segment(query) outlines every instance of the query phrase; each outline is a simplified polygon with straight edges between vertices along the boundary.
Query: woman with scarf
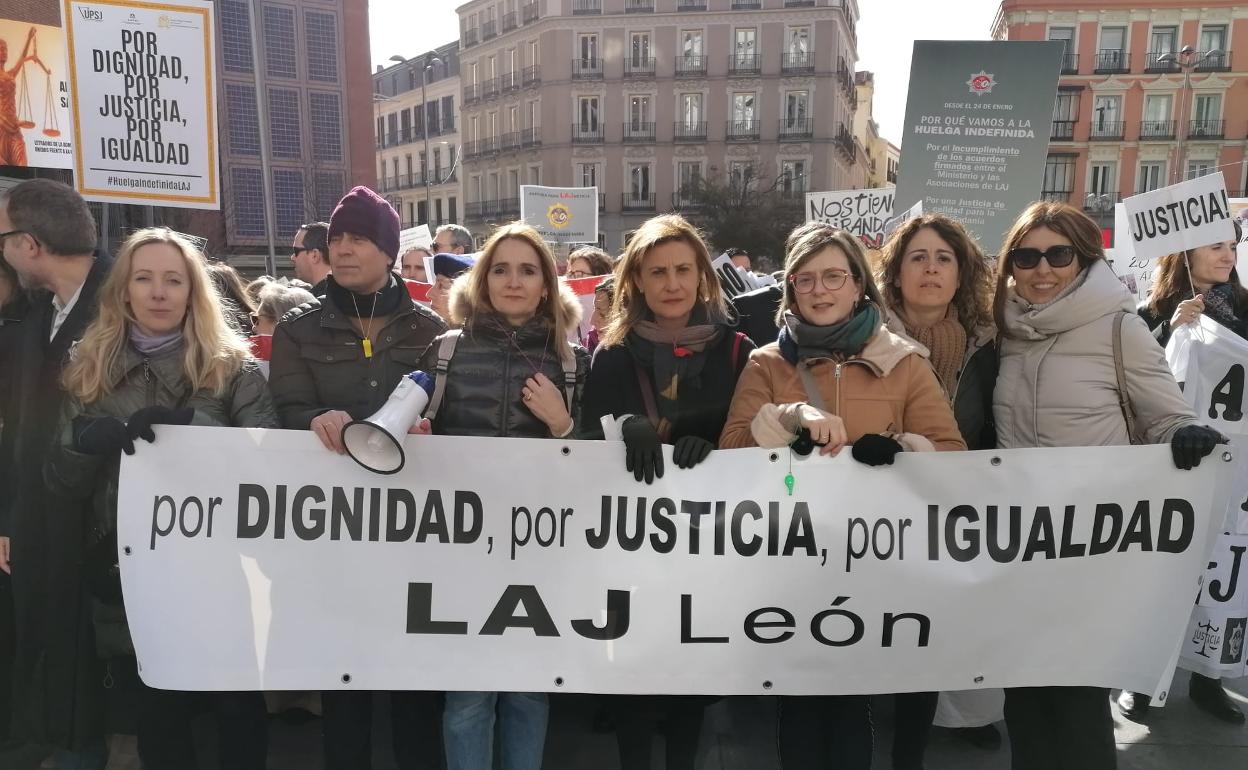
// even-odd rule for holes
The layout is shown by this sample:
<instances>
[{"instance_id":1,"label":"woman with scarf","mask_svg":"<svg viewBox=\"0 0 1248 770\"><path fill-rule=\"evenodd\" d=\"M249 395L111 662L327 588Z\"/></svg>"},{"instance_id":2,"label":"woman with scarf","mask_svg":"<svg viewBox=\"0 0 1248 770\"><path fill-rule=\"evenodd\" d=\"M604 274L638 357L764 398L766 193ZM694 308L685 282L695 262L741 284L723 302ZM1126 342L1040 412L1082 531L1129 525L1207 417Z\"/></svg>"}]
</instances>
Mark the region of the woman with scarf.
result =
<instances>
[{"instance_id":1,"label":"woman with scarf","mask_svg":"<svg viewBox=\"0 0 1248 770\"><path fill-rule=\"evenodd\" d=\"M1248 291L1241 282L1237 270L1237 245L1241 236L1239 220L1235 220L1235 238L1161 257L1150 299L1141 304L1137 311L1164 348L1174 329L1184 324L1196 322L1203 314L1243 338L1248 338ZM1232 724L1243 724L1244 713L1222 687L1219 679L1192 671L1189 682L1189 695L1196 705L1210 715ZM1151 705L1150 696L1123 690L1117 702L1125 717L1139 720L1149 712Z\"/></svg>"},{"instance_id":2,"label":"woman with scarf","mask_svg":"<svg viewBox=\"0 0 1248 770\"><path fill-rule=\"evenodd\" d=\"M136 231L121 248L115 265L100 289L98 315L74 348L63 381L71 398L59 445L45 471L45 482L68 499L91 502L91 518L85 527L89 544L84 572L91 591L97 650L115 679L133 699L140 760L149 770L177 770L197 766L190 724L199 700L210 702L217 714L220 738L218 753L221 767L263 769L267 750L267 716L262 693L185 693L149 688L138 679L121 594L116 542L118 473L121 453L134 454L136 440L155 441L154 425L197 425L276 428L277 419L264 379L243 338L230 327L199 250L183 236L162 227Z\"/></svg>"},{"instance_id":3,"label":"woman with scarf","mask_svg":"<svg viewBox=\"0 0 1248 770\"><path fill-rule=\"evenodd\" d=\"M991 317L992 279L981 249L960 223L942 214L928 214L910 220L897 229L883 247L876 275L887 305L889 330L914 340L929 350L929 359L953 407L959 430L969 449L989 449L996 445L992 420L992 395L996 374L995 330ZM1002 736L992 724L1002 718L1003 692L997 688L938 694L934 692L898 694L896 703L892 758L894 770L921 769L933 719L977 747L999 748Z\"/></svg>"},{"instance_id":4,"label":"woman with scarf","mask_svg":"<svg viewBox=\"0 0 1248 770\"><path fill-rule=\"evenodd\" d=\"M871 465L891 464L900 451L962 450L966 448L948 401L921 345L888 330L882 321L882 301L860 243L853 235L821 223L806 223L793 232L788 241L779 323L780 339L753 352L741 376L719 445L725 448L753 446L776 448L791 446L804 428L823 454L835 455L849 445L855 460ZM784 770L835 768L869 770L872 761L873 737L868 696L781 696L779 720L779 752Z\"/></svg>"},{"instance_id":5,"label":"woman with scarf","mask_svg":"<svg viewBox=\"0 0 1248 770\"><path fill-rule=\"evenodd\" d=\"M586 385L581 436L588 438L623 438L626 469L648 484L665 473L662 444L673 444L673 459L678 468L690 468L704 461L717 446L738 376L754 346L748 339L730 328L728 310L706 245L696 230L678 214L652 217L635 232L614 273L615 290L609 323L603 330ZM667 770L693 770L704 711L712 698L696 696L619 696L612 699L622 770L650 770L652 736L661 722L666 740Z\"/></svg>"},{"instance_id":6,"label":"woman with scarf","mask_svg":"<svg viewBox=\"0 0 1248 770\"><path fill-rule=\"evenodd\" d=\"M424 372L444 372L441 399L435 394L416 432L444 435L562 439L573 435L580 410L581 390L588 368L588 353L567 340L569 331L575 329L581 314L579 300L559 279L555 258L539 233L529 225L518 223L498 227L469 271L454 282L448 304L453 329L435 340L419 366ZM540 770L548 720L548 698L544 692L447 692L442 729L448 770L492 770L497 731L502 770Z\"/></svg>"}]
</instances>

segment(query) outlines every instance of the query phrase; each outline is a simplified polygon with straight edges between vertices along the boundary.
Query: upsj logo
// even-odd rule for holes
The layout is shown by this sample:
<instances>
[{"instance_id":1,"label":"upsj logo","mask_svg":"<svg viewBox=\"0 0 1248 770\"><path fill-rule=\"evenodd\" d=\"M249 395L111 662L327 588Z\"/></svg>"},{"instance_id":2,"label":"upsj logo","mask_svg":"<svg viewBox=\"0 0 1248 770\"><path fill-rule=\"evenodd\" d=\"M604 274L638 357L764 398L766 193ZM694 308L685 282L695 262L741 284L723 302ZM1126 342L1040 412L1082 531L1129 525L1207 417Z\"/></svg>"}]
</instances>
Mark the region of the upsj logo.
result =
<instances>
[{"instance_id":1,"label":"upsj logo","mask_svg":"<svg viewBox=\"0 0 1248 770\"><path fill-rule=\"evenodd\" d=\"M90 21L103 21L103 15L101 11L84 6L80 6L79 9L80 16L85 20Z\"/></svg>"},{"instance_id":2,"label":"upsj logo","mask_svg":"<svg viewBox=\"0 0 1248 770\"><path fill-rule=\"evenodd\" d=\"M564 203L554 203L548 207L547 214L548 223L555 228L561 230L570 225L573 217L570 210Z\"/></svg>"},{"instance_id":3,"label":"upsj logo","mask_svg":"<svg viewBox=\"0 0 1248 770\"><path fill-rule=\"evenodd\" d=\"M996 83L994 76L982 70L979 73L973 74L967 82L970 93L979 95L991 93Z\"/></svg>"}]
</instances>

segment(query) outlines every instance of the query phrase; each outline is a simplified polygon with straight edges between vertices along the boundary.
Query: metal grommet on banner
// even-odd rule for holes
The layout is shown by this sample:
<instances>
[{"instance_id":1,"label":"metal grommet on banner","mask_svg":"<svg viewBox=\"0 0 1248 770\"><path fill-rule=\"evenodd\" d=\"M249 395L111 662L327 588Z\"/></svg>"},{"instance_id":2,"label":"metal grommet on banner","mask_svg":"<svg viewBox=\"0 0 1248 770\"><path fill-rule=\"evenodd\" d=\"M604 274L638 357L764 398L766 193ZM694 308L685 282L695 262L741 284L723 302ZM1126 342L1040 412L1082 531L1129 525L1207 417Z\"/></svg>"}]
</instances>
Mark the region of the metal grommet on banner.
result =
<instances>
[{"instance_id":1,"label":"metal grommet on banner","mask_svg":"<svg viewBox=\"0 0 1248 770\"><path fill-rule=\"evenodd\" d=\"M555 686L561 688L564 684L564 680L562 676L557 676L554 680Z\"/></svg>"},{"instance_id":2,"label":"metal grommet on banner","mask_svg":"<svg viewBox=\"0 0 1248 770\"><path fill-rule=\"evenodd\" d=\"M563 446L560 451L562 455L567 456L571 455L571 448L567 446Z\"/></svg>"},{"instance_id":3,"label":"metal grommet on banner","mask_svg":"<svg viewBox=\"0 0 1248 770\"><path fill-rule=\"evenodd\" d=\"M126 556L131 555L132 551L131 547L129 546L124 546L123 548L123 552Z\"/></svg>"},{"instance_id":4,"label":"metal grommet on banner","mask_svg":"<svg viewBox=\"0 0 1248 770\"><path fill-rule=\"evenodd\" d=\"M991 458L990 463L993 466L999 466L1003 463L1000 457L995 456Z\"/></svg>"},{"instance_id":5,"label":"metal grommet on banner","mask_svg":"<svg viewBox=\"0 0 1248 770\"><path fill-rule=\"evenodd\" d=\"M769 460L774 463L778 461L779 457L777 452L773 452L769 454Z\"/></svg>"},{"instance_id":6,"label":"metal grommet on banner","mask_svg":"<svg viewBox=\"0 0 1248 770\"><path fill-rule=\"evenodd\" d=\"M972 681L976 684L980 684L984 682L985 678L981 675L977 675Z\"/></svg>"},{"instance_id":7,"label":"metal grommet on banner","mask_svg":"<svg viewBox=\"0 0 1248 770\"><path fill-rule=\"evenodd\" d=\"M769 680L765 680L762 684L763 690L771 690L773 686L773 682Z\"/></svg>"},{"instance_id":8,"label":"metal grommet on banner","mask_svg":"<svg viewBox=\"0 0 1248 770\"><path fill-rule=\"evenodd\" d=\"M1162 691L1159 695L1159 700L1163 702L1167 699L1168 693L1168 691Z\"/></svg>"},{"instance_id":9,"label":"metal grommet on banner","mask_svg":"<svg viewBox=\"0 0 1248 770\"><path fill-rule=\"evenodd\" d=\"M345 673L341 676L341 680L343 684L349 684L351 681L351 676L349 673Z\"/></svg>"},{"instance_id":10,"label":"metal grommet on banner","mask_svg":"<svg viewBox=\"0 0 1248 770\"><path fill-rule=\"evenodd\" d=\"M1224 462L1232 462L1233 456L1230 451L1223 451L1222 458Z\"/></svg>"}]
</instances>

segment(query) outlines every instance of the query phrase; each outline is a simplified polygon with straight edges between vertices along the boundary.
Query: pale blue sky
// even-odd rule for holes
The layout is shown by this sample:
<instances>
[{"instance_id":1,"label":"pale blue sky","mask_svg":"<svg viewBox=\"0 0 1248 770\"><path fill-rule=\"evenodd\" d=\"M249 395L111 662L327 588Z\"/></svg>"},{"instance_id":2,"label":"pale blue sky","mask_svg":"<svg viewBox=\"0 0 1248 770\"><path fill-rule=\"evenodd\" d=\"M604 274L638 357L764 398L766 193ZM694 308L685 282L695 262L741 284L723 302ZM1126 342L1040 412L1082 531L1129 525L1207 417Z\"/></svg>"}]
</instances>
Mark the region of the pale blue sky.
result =
<instances>
[{"instance_id":1,"label":"pale blue sky","mask_svg":"<svg viewBox=\"0 0 1248 770\"><path fill-rule=\"evenodd\" d=\"M999 0L960 0L955 4L908 0L858 0L861 16L858 28L860 58L855 69L875 72L876 86L874 113L883 137L899 142L903 123L912 44L915 39L982 40L990 38L990 27L999 6ZM457 0L370 0L370 32L373 64L389 65L389 56L396 54L408 57L450 42L458 36Z\"/></svg>"}]
</instances>

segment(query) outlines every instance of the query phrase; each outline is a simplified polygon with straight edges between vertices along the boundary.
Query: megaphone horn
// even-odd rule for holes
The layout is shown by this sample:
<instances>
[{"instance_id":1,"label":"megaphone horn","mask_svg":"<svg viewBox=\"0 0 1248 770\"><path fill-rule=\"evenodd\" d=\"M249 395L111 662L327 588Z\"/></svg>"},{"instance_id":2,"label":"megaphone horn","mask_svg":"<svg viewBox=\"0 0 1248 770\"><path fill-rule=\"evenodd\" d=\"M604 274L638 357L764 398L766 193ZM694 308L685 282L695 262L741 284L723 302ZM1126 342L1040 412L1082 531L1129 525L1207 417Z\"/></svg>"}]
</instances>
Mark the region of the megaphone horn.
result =
<instances>
[{"instance_id":1,"label":"megaphone horn","mask_svg":"<svg viewBox=\"0 0 1248 770\"><path fill-rule=\"evenodd\" d=\"M402 378L383 406L368 418L351 422L342 429L342 441L351 458L368 470L382 474L395 474L403 468L405 461L403 443L409 430L420 417L428 403L434 387L434 379L422 371L413 371Z\"/></svg>"}]
</instances>

